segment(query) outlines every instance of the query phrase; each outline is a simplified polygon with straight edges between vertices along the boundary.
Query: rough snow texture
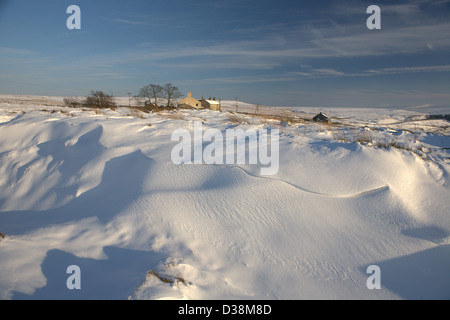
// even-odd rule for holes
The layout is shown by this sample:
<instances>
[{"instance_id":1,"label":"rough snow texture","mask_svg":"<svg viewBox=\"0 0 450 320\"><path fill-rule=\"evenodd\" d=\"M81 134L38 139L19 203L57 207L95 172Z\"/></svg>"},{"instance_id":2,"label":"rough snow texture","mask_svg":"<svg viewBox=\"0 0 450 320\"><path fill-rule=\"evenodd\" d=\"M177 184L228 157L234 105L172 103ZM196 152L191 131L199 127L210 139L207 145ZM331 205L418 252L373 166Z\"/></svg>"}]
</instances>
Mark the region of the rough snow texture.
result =
<instances>
[{"instance_id":1,"label":"rough snow texture","mask_svg":"<svg viewBox=\"0 0 450 320\"><path fill-rule=\"evenodd\" d=\"M241 114L242 123L231 122L229 110L235 110L234 101L222 102L223 112L207 110L182 110L183 119L173 119L167 114L149 114L123 108L100 111L61 107L62 98L1 96L0 112L0 231L6 237L0 240L0 299L450 299L450 252L449 123L444 120L426 120L423 114L399 110L336 109L325 110L336 124L331 126L305 121L284 121ZM173 165L170 156L172 148L171 133L178 128L193 129L193 121L203 121L203 128L218 128L224 132L227 128L280 128L280 169L276 176L261 177L258 165ZM381 290L369 290L366 285L369 265L379 265L381 272ZM66 285L69 265L78 265L81 270L81 290L69 290ZM323 110L312 108L291 108L290 116L308 118ZM255 112L255 106L240 103L239 112ZM282 108L263 108L268 115Z\"/></svg>"}]
</instances>

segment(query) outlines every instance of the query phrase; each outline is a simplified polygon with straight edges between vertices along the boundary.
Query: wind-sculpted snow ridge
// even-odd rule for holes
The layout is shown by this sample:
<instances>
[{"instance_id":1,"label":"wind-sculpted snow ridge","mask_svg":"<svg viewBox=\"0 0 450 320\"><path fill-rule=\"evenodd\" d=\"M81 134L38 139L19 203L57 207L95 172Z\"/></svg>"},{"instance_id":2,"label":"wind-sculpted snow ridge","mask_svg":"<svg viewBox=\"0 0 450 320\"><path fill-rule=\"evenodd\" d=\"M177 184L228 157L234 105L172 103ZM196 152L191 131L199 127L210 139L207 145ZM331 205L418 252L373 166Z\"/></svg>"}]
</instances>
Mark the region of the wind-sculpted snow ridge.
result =
<instances>
[{"instance_id":1,"label":"wind-sculpted snow ridge","mask_svg":"<svg viewBox=\"0 0 450 320\"><path fill-rule=\"evenodd\" d=\"M9 299L449 299L450 277L450 190L448 184L448 135L418 131L411 133L388 127L388 122L400 127L403 111L371 110L364 119L364 112L343 109L337 114L345 124L330 128L306 120L289 123L240 114L244 122L232 123L227 112L204 110L178 110L182 116L173 117L167 113L135 113L125 108L101 111L49 106L27 106L23 99L15 105L10 103L0 106L0 156L0 298ZM197 119L202 119L204 129L216 128L223 132L230 128L280 128L279 169L276 175L260 176L260 164L173 164L171 152L176 143L171 140L172 132L180 127L191 131ZM404 142L413 137L423 148L423 156L407 149L379 147L372 144L335 139L337 129L350 135L365 122L378 129L376 138L397 138ZM377 265L381 271L381 289L369 289L367 267ZM71 274L66 272L69 266L79 266L81 289L69 289ZM414 126L409 122L405 122L409 130Z\"/></svg>"},{"instance_id":2,"label":"wind-sculpted snow ridge","mask_svg":"<svg viewBox=\"0 0 450 320\"><path fill-rule=\"evenodd\" d=\"M364 191L359 192L354 194L328 194L315 191L306 189L292 183L280 179L272 178L265 176L257 176L253 175L241 167L237 166L236 167L240 169L249 175L250 175L254 177L265 179L270 179L280 181L289 185L299 190L304 192L323 196L327 197L346 198L357 197L371 194L384 191L389 190L389 186L383 186L376 188Z\"/></svg>"}]
</instances>

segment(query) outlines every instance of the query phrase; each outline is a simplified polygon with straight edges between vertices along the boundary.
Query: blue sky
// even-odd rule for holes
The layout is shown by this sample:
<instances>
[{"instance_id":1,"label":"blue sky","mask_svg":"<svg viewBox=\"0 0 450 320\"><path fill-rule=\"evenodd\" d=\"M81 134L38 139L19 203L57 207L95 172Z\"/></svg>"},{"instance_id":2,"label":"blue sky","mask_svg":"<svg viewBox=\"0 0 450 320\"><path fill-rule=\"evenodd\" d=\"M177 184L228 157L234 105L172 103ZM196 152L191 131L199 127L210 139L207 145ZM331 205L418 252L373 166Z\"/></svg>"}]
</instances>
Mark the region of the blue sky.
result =
<instances>
[{"instance_id":1,"label":"blue sky","mask_svg":"<svg viewBox=\"0 0 450 320\"><path fill-rule=\"evenodd\" d=\"M426 105L450 106L450 0L372 1L351 0L347 1L185 0L118 1L112 0L0 0L0 94L87 95L91 90L101 90L119 96L127 96L128 91L135 95L141 87L151 83L162 84L170 82L177 86L184 95L191 90L194 97L211 96L222 99L233 99L266 105L345 107L410 107ZM67 7L73 4L81 7L81 30L70 30L66 28ZM366 27L367 7L374 4L381 8L381 30L370 30Z\"/></svg>"}]
</instances>

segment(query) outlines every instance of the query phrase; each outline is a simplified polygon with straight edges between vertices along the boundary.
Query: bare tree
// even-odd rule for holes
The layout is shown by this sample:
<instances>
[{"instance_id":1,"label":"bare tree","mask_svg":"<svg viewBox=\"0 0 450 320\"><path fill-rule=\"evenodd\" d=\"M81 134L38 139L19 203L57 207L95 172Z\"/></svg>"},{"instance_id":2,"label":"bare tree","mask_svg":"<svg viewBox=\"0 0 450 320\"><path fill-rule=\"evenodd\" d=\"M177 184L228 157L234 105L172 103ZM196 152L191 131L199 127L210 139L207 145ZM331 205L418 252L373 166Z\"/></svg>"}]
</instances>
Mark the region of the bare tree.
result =
<instances>
[{"instance_id":1,"label":"bare tree","mask_svg":"<svg viewBox=\"0 0 450 320\"><path fill-rule=\"evenodd\" d=\"M156 107L158 103L158 98L160 98L162 94L163 90L163 87L159 85L154 84L150 84L148 85L143 87L139 90L139 94L135 97L139 100L137 101L141 103L143 102L146 105L150 103L153 103Z\"/></svg>"},{"instance_id":2,"label":"bare tree","mask_svg":"<svg viewBox=\"0 0 450 320\"><path fill-rule=\"evenodd\" d=\"M154 104L156 107L158 104L158 98L160 98L162 94L163 90L163 88L161 85L151 84L150 83L149 88L151 97L153 98Z\"/></svg>"},{"instance_id":3,"label":"bare tree","mask_svg":"<svg viewBox=\"0 0 450 320\"><path fill-rule=\"evenodd\" d=\"M116 107L116 104L112 95L105 94L104 92L100 91L92 91L91 89L91 94L84 99L82 103L85 107L96 108L112 108Z\"/></svg>"},{"instance_id":4,"label":"bare tree","mask_svg":"<svg viewBox=\"0 0 450 320\"><path fill-rule=\"evenodd\" d=\"M171 107L175 103L177 99L181 97L182 95L177 87L172 85L171 83L168 83L163 86L163 95L164 97L167 101L167 107Z\"/></svg>"}]
</instances>

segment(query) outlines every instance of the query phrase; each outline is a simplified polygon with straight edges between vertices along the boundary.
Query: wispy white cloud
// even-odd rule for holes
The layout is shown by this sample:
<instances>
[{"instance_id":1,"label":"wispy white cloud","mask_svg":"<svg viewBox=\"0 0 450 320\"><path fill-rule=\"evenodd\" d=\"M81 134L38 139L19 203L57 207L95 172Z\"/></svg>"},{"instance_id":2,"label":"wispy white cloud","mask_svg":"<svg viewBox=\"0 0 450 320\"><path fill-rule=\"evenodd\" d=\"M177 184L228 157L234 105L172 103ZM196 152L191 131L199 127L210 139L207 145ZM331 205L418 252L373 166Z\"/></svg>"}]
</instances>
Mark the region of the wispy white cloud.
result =
<instances>
[{"instance_id":1,"label":"wispy white cloud","mask_svg":"<svg viewBox=\"0 0 450 320\"><path fill-rule=\"evenodd\" d=\"M272 23L240 24L234 29L224 31L226 37L203 39L199 36L193 40L188 37L172 41L151 36L139 38L152 42L123 46L108 52L86 51L82 56L65 59L61 53L56 57L31 50L5 47L0 47L0 67L13 63L25 75L30 73L87 78L97 80L144 79L150 74L170 74L179 85L234 84L296 81L306 79L357 77L372 77L396 74L435 72L450 72L450 65L439 60L430 66L432 62L419 59L401 61L402 65L394 65L403 54L449 53L450 49L450 20L427 18L423 11L423 6L439 7L448 4L450 0L432 2L423 0L412 0L400 5L382 4L383 21L381 30L368 30L365 24L365 8L359 0L347 2L336 2L323 17L316 16L312 19L283 21L276 20ZM103 19L131 30L153 30L154 26L169 28L184 28L179 20L180 16L159 17L150 13L116 12ZM366 63L360 69L351 62L356 57L366 62L375 57L390 62L375 69ZM195 30L205 28L205 21L195 21ZM218 1L210 6L228 6L233 4ZM32 67L27 69L22 64Z\"/></svg>"},{"instance_id":2,"label":"wispy white cloud","mask_svg":"<svg viewBox=\"0 0 450 320\"><path fill-rule=\"evenodd\" d=\"M363 28L353 26L348 28L348 33L344 35L333 28L323 28L312 30L293 31L282 35L262 37L256 40L243 40L220 42L206 44L186 42L169 45L145 48L141 46L128 50L101 55L84 57L81 61L77 62L78 65L110 65L115 66L134 65L163 66L171 68L246 69L267 69L274 68L291 63L300 63L317 59L363 57L400 55L406 53L423 53L432 50L450 50L450 22L438 24L400 28L389 30L380 30L373 32Z\"/></svg>"},{"instance_id":3,"label":"wispy white cloud","mask_svg":"<svg viewBox=\"0 0 450 320\"><path fill-rule=\"evenodd\" d=\"M450 65L440 65L438 66L423 66L405 67L401 67L385 68L373 70L367 70L366 73L369 74L379 75L381 74L385 75L390 74L413 73L434 72L450 72Z\"/></svg>"},{"instance_id":4,"label":"wispy white cloud","mask_svg":"<svg viewBox=\"0 0 450 320\"><path fill-rule=\"evenodd\" d=\"M129 25L137 25L135 26L144 25L149 25L149 22L145 21L140 21L125 19L120 18L116 18L114 19L105 19L112 22Z\"/></svg>"},{"instance_id":5,"label":"wispy white cloud","mask_svg":"<svg viewBox=\"0 0 450 320\"><path fill-rule=\"evenodd\" d=\"M315 39L311 41L311 46L301 53L313 57L321 58L330 57L348 57L404 54L405 53L418 53L428 51L431 44L437 50L450 48L450 33L446 31L450 29L450 23L440 23L442 24L422 25L399 28L377 30L376 32L353 27L347 35L329 35L319 39Z\"/></svg>"},{"instance_id":6,"label":"wispy white cloud","mask_svg":"<svg viewBox=\"0 0 450 320\"><path fill-rule=\"evenodd\" d=\"M398 74L416 73L435 72L450 72L450 65L439 65L437 66L423 66L401 67L382 68L376 69L363 70L359 72L344 72L329 68L305 68L301 71L293 71L286 73L289 75L294 77L309 78L325 78L348 77L363 77L378 76Z\"/></svg>"},{"instance_id":7,"label":"wispy white cloud","mask_svg":"<svg viewBox=\"0 0 450 320\"><path fill-rule=\"evenodd\" d=\"M288 75L283 75L263 74L265 75L251 76L222 77L206 77L202 79L198 79L194 80L190 79L189 80L183 79L176 80L176 83L187 86L193 86L216 85L224 85L233 84L235 85L251 83L253 84L258 83L266 83L289 82L295 80L295 77Z\"/></svg>"}]
</instances>

